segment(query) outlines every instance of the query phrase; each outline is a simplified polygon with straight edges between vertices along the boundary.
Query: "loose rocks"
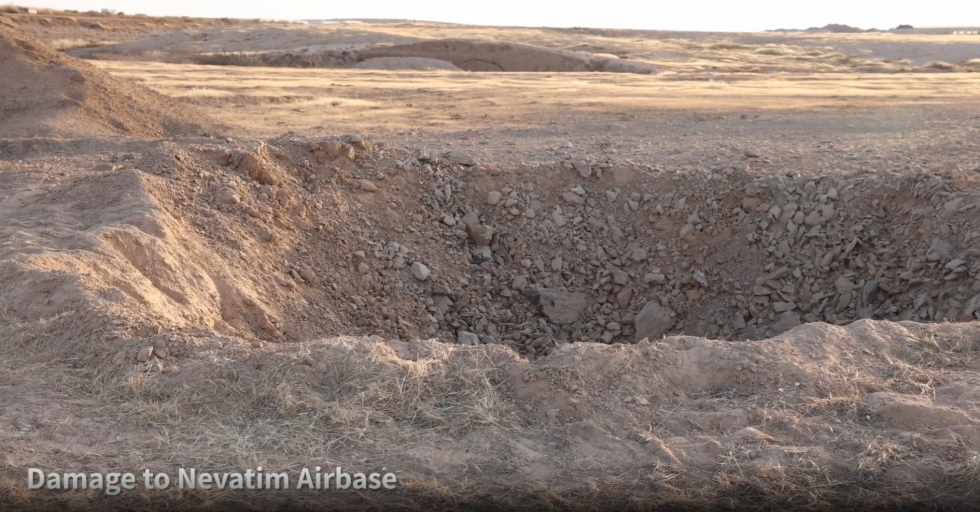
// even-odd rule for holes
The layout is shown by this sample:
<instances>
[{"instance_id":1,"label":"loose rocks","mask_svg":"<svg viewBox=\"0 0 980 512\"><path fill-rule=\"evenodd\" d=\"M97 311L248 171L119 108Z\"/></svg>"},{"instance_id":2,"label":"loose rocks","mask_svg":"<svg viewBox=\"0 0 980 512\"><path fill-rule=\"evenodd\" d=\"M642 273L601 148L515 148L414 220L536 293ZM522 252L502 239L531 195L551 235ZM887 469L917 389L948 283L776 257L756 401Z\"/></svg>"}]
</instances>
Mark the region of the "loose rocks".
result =
<instances>
[{"instance_id":1,"label":"loose rocks","mask_svg":"<svg viewBox=\"0 0 980 512\"><path fill-rule=\"evenodd\" d=\"M415 278L420 281L424 281L428 279L431 273L429 269L423 264L419 262L413 262L411 269L412 273Z\"/></svg>"},{"instance_id":2,"label":"loose rocks","mask_svg":"<svg viewBox=\"0 0 980 512\"><path fill-rule=\"evenodd\" d=\"M674 326L675 322L672 311L655 301L649 301L635 317L634 322L636 332L635 339L637 342L645 338L654 339L660 338Z\"/></svg>"},{"instance_id":3,"label":"loose rocks","mask_svg":"<svg viewBox=\"0 0 980 512\"><path fill-rule=\"evenodd\" d=\"M566 290L531 287L524 290L523 295L536 307L538 311L546 315L553 323L561 325L577 322L588 305L587 294L580 292L571 292Z\"/></svg>"}]
</instances>

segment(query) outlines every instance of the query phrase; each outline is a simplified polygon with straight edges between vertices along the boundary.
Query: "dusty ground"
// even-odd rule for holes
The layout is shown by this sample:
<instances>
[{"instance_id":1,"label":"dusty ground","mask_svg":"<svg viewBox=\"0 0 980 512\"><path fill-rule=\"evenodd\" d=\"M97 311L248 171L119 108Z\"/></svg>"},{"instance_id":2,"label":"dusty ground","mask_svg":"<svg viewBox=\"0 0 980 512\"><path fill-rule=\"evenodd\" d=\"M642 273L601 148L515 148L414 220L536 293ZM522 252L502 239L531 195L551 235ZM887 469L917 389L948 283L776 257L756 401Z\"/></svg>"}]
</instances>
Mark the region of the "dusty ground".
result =
<instances>
[{"instance_id":1,"label":"dusty ground","mask_svg":"<svg viewBox=\"0 0 980 512\"><path fill-rule=\"evenodd\" d=\"M448 70L309 69L195 65L139 53L86 64L51 52L23 34L50 36L36 24L0 20L0 78L0 219L0 505L10 510L53 507L143 509L264 508L645 510L664 505L689 509L974 508L980 476L980 327L979 75L971 73L858 72L801 61L786 73L738 72L650 57L662 73L476 73ZM25 471L167 471L174 479L180 466L220 472L262 467L292 474L317 466L397 473L398 491L128 491L111 498L101 492L27 491ZM615 33L442 27L432 38L470 36L567 50ZM880 35L698 35L710 41L803 42L873 48ZM916 36L889 59L918 58L953 36ZM264 50L287 50L272 34L287 28L258 26L252 40ZM715 63L721 51L700 43L683 58ZM357 27L368 32L419 37L420 27ZM198 51L134 42L179 61Z\"/></svg>"}]
</instances>

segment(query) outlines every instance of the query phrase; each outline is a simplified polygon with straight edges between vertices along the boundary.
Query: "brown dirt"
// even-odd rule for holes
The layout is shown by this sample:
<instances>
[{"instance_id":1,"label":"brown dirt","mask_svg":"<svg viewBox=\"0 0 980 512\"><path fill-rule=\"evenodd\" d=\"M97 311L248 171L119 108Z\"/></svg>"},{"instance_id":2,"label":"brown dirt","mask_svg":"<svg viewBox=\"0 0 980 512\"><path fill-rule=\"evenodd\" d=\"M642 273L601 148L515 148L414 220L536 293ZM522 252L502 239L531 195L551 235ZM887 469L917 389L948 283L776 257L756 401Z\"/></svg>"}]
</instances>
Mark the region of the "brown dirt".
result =
<instances>
[{"instance_id":1,"label":"brown dirt","mask_svg":"<svg viewBox=\"0 0 980 512\"><path fill-rule=\"evenodd\" d=\"M114 133L150 137L202 132L211 122L206 116L187 108L177 101L140 86L114 77L85 62L53 51L34 38L22 35L10 28L0 26L0 114L3 122L0 126L0 136L10 137L106 135Z\"/></svg>"},{"instance_id":2,"label":"brown dirt","mask_svg":"<svg viewBox=\"0 0 980 512\"><path fill-rule=\"evenodd\" d=\"M980 210L973 101L958 99L948 110L921 104L833 112L812 108L738 115L628 109L638 120L610 106L567 104L555 134L521 99L523 129L423 131L377 138L354 135L251 137L184 137L147 141L161 132L106 136L102 118L81 114L70 132L57 113L48 138L0 136L0 374L0 505L5 509L234 509L244 506L291 509L457 510L461 509L646 510L661 506L697 510L970 507L980 478L980 323ZM26 467L53 471L163 471L175 479L178 466L223 472L260 466L296 477L303 466L396 472L401 486L397 492L331 492L129 491L109 499L99 492L27 491ZM78 72L110 99L134 94L128 112L160 125L158 94L74 63L29 40L9 63L39 55L64 66L21 65L20 83ZM22 98L37 105L77 87L66 77ZM373 70L355 76L404 84L405 77ZM496 96L480 91L480 102L514 100L500 87ZM166 99L186 117L203 120L191 107ZM17 49L25 39L0 32Z\"/></svg>"}]
</instances>

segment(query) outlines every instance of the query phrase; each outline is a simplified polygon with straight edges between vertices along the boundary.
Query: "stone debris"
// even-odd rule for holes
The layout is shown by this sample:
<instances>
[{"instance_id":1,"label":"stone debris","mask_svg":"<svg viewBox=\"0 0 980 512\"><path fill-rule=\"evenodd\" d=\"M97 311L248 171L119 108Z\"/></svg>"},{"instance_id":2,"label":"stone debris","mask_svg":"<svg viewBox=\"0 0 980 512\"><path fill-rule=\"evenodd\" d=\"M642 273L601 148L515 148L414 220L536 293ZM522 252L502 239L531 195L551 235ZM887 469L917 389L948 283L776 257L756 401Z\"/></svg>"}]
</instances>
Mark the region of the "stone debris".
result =
<instances>
[{"instance_id":1,"label":"stone debris","mask_svg":"<svg viewBox=\"0 0 980 512\"><path fill-rule=\"evenodd\" d=\"M674 314L670 309L663 306L656 301L649 301L635 317L634 322L636 332L635 337L637 342L647 337L652 340L658 339L670 330L675 324Z\"/></svg>"},{"instance_id":2,"label":"stone debris","mask_svg":"<svg viewBox=\"0 0 980 512\"><path fill-rule=\"evenodd\" d=\"M424 281L428 279L431 273L429 269L423 264L419 262L415 262L412 264L411 271L415 278L420 281Z\"/></svg>"},{"instance_id":3,"label":"stone debris","mask_svg":"<svg viewBox=\"0 0 980 512\"><path fill-rule=\"evenodd\" d=\"M968 191L951 192L950 178L930 174L829 176L754 175L726 167L699 174L692 169L671 170L587 156L524 172L464 172L448 152L441 158L423 149L403 154L382 144L355 145L349 140L305 142L293 153L287 141L265 144L221 157L240 180L222 178L208 196L213 207L243 219L264 243L287 234L276 227L284 222L328 238L333 246L350 248L349 274L338 276L315 250L297 257L283 286L309 294L324 288L348 295L352 322L407 338L422 335L467 342L502 343L528 355L543 356L568 342L632 343L677 334L732 340L763 339L815 321L842 326L864 318L939 322L974 320L980 315L980 223L976 213L980 198ZM382 225L378 212L355 209L352 223L327 225L332 203L322 195L329 173L319 165L343 167L357 190L371 190L391 218ZM305 154L312 160L309 170L296 171L288 158L276 155ZM418 189L387 185L408 172ZM355 150L353 161L341 155L329 164L321 154ZM303 187L290 186L286 170L299 173ZM393 165L381 164L377 154L396 155ZM396 311L381 312L392 300L401 304Z\"/></svg>"}]
</instances>

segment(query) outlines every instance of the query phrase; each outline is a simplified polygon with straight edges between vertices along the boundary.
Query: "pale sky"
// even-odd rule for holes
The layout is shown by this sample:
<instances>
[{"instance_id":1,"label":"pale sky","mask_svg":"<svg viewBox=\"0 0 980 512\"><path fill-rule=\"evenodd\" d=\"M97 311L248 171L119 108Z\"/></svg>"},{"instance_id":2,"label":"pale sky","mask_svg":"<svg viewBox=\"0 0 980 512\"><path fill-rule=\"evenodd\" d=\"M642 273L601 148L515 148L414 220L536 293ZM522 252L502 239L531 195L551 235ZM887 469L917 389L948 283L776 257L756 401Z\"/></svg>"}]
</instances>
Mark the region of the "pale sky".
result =
<instances>
[{"instance_id":1,"label":"pale sky","mask_svg":"<svg viewBox=\"0 0 980 512\"><path fill-rule=\"evenodd\" d=\"M130 13L208 17L295 19L376 18L403 19L489 25L614 28L662 30L750 31L784 28L801 29L835 23L865 28L889 29L904 23L919 27L980 25L980 0L671 0L667 1L619 0L487 0L480 1L466 0L240 0L231 2L207 0L27 0L10 2L20 5L84 11L108 8Z\"/></svg>"}]
</instances>

